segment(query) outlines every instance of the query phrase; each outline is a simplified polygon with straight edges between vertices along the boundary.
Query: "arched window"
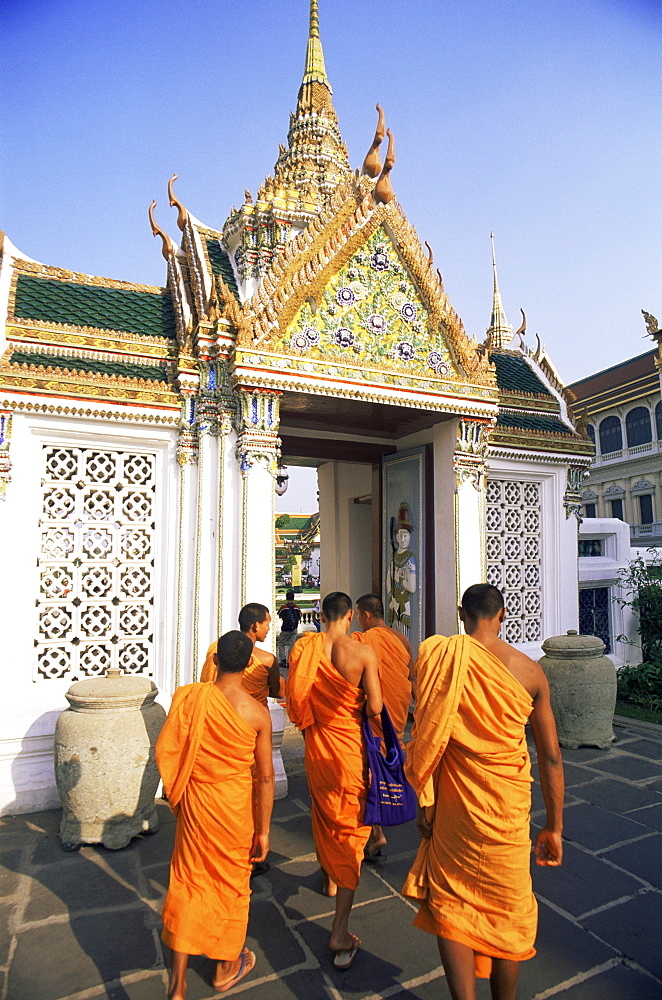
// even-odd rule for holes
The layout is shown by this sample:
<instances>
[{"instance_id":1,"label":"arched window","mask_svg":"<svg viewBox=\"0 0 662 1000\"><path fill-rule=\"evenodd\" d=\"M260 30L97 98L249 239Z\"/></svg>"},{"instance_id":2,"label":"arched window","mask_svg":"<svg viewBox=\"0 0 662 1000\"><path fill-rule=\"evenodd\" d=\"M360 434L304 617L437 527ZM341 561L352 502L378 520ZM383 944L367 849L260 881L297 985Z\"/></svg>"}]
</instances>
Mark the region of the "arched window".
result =
<instances>
[{"instance_id":1,"label":"arched window","mask_svg":"<svg viewBox=\"0 0 662 1000\"><path fill-rule=\"evenodd\" d=\"M618 417L614 416L610 416L602 420L599 426L600 446L600 450L602 455L621 450L622 448L622 436L621 423Z\"/></svg>"},{"instance_id":2,"label":"arched window","mask_svg":"<svg viewBox=\"0 0 662 1000\"><path fill-rule=\"evenodd\" d=\"M595 445L596 441L596 437L595 430L594 426L591 424L587 424L587 432L589 437Z\"/></svg>"},{"instance_id":3,"label":"arched window","mask_svg":"<svg viewBox=\"0 0 662 1000\"><path fill-rule=\"evenodd\" d=\"M628 447L633 447L651 442L652 440L650 413L648 409L644 407L636 407L628 412L626 418L626 434Z\"/></svg>"},{"instance_id":4,"label":"arched window","mask_svg":"<svg viewBox=\"0 0 662 1000\"><path fill-rule=\"evenodd\" d=\"M656 404L655 411L655 417L657 432L657 439L662 441L662 400Z\"/></svg>"}]
</instances>

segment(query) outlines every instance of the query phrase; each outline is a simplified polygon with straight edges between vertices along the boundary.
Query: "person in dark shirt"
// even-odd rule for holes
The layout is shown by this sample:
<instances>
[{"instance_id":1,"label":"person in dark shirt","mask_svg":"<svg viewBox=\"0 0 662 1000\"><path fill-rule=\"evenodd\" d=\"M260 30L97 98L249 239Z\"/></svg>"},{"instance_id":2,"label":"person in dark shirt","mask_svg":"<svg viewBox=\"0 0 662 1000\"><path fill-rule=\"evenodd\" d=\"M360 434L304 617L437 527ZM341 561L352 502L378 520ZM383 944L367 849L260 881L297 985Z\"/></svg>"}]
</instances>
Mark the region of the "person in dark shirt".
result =
<instances>
[{"instance_id":1,"label":"person in dark shirt","mask_svg":"<svg viewBox=\"0 0 662 1000\"><path fill-rule=\"evenodd\" d=\"M286 592L286 603L278 609L277 614L281 620L281 629L277 641L277 652L280 667L289 667L289 654L298 634L298 630L302 615L301 610L294 602L294 593L291 589Z\"/></svg>"}]
</instances>

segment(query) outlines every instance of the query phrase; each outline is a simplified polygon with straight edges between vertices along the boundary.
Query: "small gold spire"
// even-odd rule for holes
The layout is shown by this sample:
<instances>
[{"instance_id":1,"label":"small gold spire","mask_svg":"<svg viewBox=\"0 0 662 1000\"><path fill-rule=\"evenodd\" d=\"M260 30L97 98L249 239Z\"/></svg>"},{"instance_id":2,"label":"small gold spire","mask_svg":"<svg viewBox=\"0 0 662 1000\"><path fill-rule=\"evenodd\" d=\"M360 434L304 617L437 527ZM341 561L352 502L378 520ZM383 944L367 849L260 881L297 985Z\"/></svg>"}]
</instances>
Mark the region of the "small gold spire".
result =
<instances>
[{"instance_id":1,"label":"small gold spire","mask_svg":"<svg viewBox=\"0 0 662 1000\"><path fill-rule=\"evenodd\" d=\"M498 282L493 231L490 235L492 246L493 280L493 300L491 322L486 332L488 349L502 349L511 341L513 333L512 328L508 323L501 299Z\"/></svg>"}]
</instances>

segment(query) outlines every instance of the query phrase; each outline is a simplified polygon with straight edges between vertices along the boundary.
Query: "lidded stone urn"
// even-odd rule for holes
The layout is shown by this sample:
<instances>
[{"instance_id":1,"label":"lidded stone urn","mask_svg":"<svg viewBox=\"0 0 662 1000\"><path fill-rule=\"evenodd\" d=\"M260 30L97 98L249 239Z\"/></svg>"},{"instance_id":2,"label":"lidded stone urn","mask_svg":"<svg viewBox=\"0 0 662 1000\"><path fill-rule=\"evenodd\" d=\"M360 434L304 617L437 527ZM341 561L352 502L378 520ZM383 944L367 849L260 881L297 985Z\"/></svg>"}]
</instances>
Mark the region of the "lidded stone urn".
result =
<instances>
[{"instance_id":1,"label":"lidded stone urn","mask_svg":"<svg viewBox=\"0 0 662 1000\"><path fill-rule=\"evenodd\" d=\"M571 630L566 635L551 637L543 641L542 648L545 654L539 661L550 685L551 701L561 747L576 749L581 746L591 746L604 749L611 747L614 738L612 726L616 700L617 675L613 662L604 654L605 644L599 637L580 634Z\"/></svg>"},{"instance_id":2,"label":"lidded stone urn","mask_svg":"<svg viewBox=\"0 0 662 1000\"><path fill-rule=\"evenodd\" d=\"M123 675L116 669L103 676L74 683L66 694L70 707L59 715L55 732L55 779L63 810L59 838L65 850L73 850L86 843L101 843L109 849L125 848L136 834L159 829L154 797L160 780L155 760L155 744L166 717L165 711L155 700L158 690L152 681L143 677Z\"/></svg>"}]
</instances>

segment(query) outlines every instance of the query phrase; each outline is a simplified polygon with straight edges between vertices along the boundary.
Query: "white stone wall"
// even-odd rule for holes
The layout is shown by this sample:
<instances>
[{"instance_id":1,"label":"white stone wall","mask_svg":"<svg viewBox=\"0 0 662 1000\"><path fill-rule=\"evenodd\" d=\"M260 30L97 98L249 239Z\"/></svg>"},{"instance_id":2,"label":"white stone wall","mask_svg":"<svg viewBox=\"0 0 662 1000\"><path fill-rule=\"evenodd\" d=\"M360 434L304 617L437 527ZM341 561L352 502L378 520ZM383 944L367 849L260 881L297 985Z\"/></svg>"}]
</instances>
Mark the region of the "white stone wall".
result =
<instances>
[{"instance_id":1,"label":"white stone wall","mask_svg":"<svg viewBox=\"0 0 662 1000\"><path fill-rule=\"evenodd\" d=\"M153 538L154 556L152 621L153 651L151 675L167 701L173 686L174 645L173 610L176 606L177 540L177 465L175 457L175 430L162 427L68 418L48 415L15 413L11 443L12 477L5 500L0 505L0 543L4 571L0 578L0 601L3 623L3 645L0 672L4 703L0 712L0 814L52 807L58 804L53 778L52 743L56 717L67 705L64 696L72 677L50 678L38 675L35 666L35 640L39 638L38 606L40 571L43 489L42 480L45 445L69 445L74 449L91 448L147 454L153 457L156 483Z\"/></svg>"}]
</instances>

